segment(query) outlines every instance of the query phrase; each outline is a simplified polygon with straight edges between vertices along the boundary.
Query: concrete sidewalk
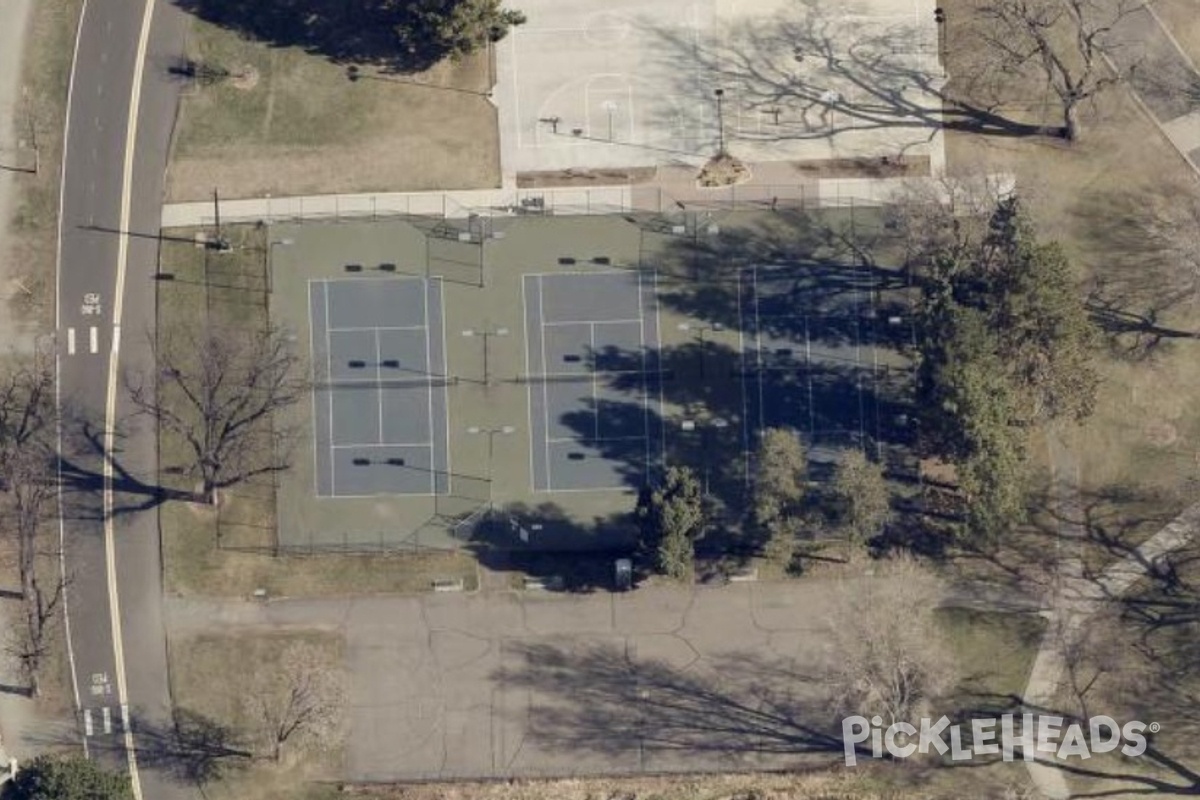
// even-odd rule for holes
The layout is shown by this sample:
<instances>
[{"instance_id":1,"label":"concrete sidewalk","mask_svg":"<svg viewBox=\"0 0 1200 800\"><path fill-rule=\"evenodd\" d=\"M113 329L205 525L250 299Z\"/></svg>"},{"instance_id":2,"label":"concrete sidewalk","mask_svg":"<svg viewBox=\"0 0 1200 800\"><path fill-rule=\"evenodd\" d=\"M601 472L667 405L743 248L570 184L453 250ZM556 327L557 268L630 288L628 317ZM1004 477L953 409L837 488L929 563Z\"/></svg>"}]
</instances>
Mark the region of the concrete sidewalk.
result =
<instances>
[{"instance_id":1,"label":"concrete sidewalk","mask_svg":"<svg viewBox=\"0 0 1200 800\"><path fill-rule=\"evenodd\" d=\"M1167 138L1200 176L1200 70L1151 5L1147 5L1123 17L1113 29L1108 38L1111 43L1109 60L1120 73L1129 75L1129 83L1135 98Z\"/></svg>"},{"instance_id":2,"label":"concrete sidewalk","mask_svg":"<svg viewBox=\"0 0 1200 800\"><path fill-rule=\"evenodd\" d=\"M358 220L404 216L425 216L464 220L475 216L620 214L765 208L801 205L810 208L883 205L908 183L929 182L930 178L817 179L806 183L777 184L753 182L713 190L679 183L553 188L305 196L227 200L220 203L220 218L223 223L237 223ZM216 216L212 201L165 205L162 214L162 229L212 225ZM1011 178L997 175L996 179L1011 182Z\"/></svg>"}]
</instances>

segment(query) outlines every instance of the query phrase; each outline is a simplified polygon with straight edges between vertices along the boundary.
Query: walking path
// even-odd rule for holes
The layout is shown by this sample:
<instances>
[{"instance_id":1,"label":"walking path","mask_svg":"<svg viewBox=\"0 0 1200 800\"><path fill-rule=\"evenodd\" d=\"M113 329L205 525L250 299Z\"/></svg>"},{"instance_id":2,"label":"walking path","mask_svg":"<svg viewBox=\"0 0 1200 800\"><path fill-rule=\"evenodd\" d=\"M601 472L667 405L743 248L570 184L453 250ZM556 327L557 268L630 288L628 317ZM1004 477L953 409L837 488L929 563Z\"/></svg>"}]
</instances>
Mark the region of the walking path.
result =
<instances>
[{"instance_id":1,"label":"walking path","mask_svg":"<svg viewBox=\"0 0 1200 800\"><path fill-rule=\"evenodd\" d=\"M1129 74L1134 96L1172 144L1196 172L1200 175L1200 90L1200 70L1151 5L1147 3L1140 9L1123 17L1108 37L1114 44L1109 53L1109 60L1123 74Z\"/></svg>"},{"instance_id":2,"label":"walking path","mask_svg":"<svg viewBox=\"0 0 1200 800\"><path fill-rule=\"evenodd\" d=\"M1187 509L1140 546L1096 576L1087 575L1079 552L1071 552L1073 545L1084 541L1087 533L1079 500L1079 469L1077 461L1053 435L1050 442L1050 457L1053 467L1053 488L1060 527L1059 533L1060 545L1057 592L1051 607L1043 612L1048 624L1024 693L1025 704L1032 713L1040 713L1055 707L1067 667L1064 654L1083 636L1089 619L1108 603L1118 599L1155 567L1161 558L1188 543L1200 529L1200 503ZM1037 760L1027 763L1030 778L1043 796L1056 799L1072 797L1065 775L1050 755L1034 754Z\"/></svg>"},{"instance_id":3,"label":"walking path","mask_svg":"<svg viewBox=\"0 0 1200 800\"><path fill-rule=\"evenodd\" d=\"M911 179L862 179L827 179L779 184L754 182L710 190L674 182L667 185L636 185L479 190L430 192L323 195L225 200L220 202L220 218L223 223L242 223L363 219L415 215L464 220L476 216L556 214L560 215L648 213L694 209L769 208L778 205L814 207L880 206ZM165 204L162 215L162 228L214 225L216 212L213 201Z\"/></svg>"}]
</instances>

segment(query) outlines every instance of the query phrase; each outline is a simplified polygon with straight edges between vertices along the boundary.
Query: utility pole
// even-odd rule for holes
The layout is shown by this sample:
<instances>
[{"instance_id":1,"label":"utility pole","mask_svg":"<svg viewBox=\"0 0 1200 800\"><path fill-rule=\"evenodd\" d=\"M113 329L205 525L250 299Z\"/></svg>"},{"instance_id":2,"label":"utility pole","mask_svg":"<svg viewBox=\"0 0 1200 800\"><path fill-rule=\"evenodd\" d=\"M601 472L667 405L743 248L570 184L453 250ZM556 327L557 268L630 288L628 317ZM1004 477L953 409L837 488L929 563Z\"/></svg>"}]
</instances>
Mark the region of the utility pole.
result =
<instances>
[{"instance_id":1,"label":"utility pole","mask_svg":"<svg viewBox=\"0 0 1200 800\"><path fill-rule=\"evenodd\" d=\"M491 386L490 359L490 341L492 337L503 337L509 335L509 330L503 326L498 328L468 329L461 331L464 338L481 337L483 340L483 380L485 386Z\"/></svg>"},{"instance_id":2,"label":"utility pole","mask_svg":"<svg viewBox=\"0 0 1200 800\"><path fill-rule=\"evenodd\" d=\"M724 88L718 88L713 91L716 98L716 102L718 129L718 157L726 155L724 128L723 119L723 104Z\"/></svg>"}]
</instances>

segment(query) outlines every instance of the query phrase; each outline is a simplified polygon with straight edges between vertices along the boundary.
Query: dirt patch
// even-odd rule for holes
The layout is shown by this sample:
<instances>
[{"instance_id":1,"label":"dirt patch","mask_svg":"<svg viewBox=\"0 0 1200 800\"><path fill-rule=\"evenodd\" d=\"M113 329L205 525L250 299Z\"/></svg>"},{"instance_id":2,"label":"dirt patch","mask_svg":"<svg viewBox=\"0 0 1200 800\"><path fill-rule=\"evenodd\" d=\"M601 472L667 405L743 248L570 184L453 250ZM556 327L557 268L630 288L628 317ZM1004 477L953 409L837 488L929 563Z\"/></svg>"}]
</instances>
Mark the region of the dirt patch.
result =
<instances>
[{"instance_id":1,"label":"dirt patch","mask_svg":"<svg viewBox=\"0 0 1200 800\"><path fill-rule=\"evenodd\" d=\"M545 188L577 186L639 184L654 181L657 171L654 167L645 168L613 169L570 169L558 171L531 172L517 173L517 188Z\"/></svg>"},{"instance_id":2,"label":"dirt patch","mask_svg":"<svg viewBox=\"0 0 1200 800\"><path fill-rule=\"evenodd\" d=\"M1175 443L1178 439L1178 432L1174 425L1168 422L1162 421L1147 424L1145 431L1146 440L1154 447L1162 448L1169 447Z\"/></svg>"},{"instance_id":3,"label":"dirt patch","mask_svg":"<svg viewBox=\"0 0 1200 800\"><path fill-rule=\"evenodd\" d=\"M749 181L751 177L750 169L740 160L726 153L721 153L710 160L702 169L697 179L698 185L702 187L723 187L743 183Z\"/></svg>"},{"instance_id":4,"label":"dirt patch","mask_svg":"<svg viewBox=\"0 0 1200 800\"><path fill-rule=\"evenodd\" d=\"M245 91L250 91L254 89L258 86L260 78L260 74L258 70L251 65L247 65L242 68L234 72L229 82L233 88Z\"/></svg>"},{"instance_id":5,"label":"dirt patch","mask_svg":"<svg viewBox=\"0 0 1200 800\"><path fill-rule=\"evenodd\" d=\"M879 158L834 159L797 162L792 162L791 166L798 175L805 179L840 178L892 178L926 176L930 174L930 160L928 156L914 156L898 158L884 156Z\"/></svg>"}]
</instances>

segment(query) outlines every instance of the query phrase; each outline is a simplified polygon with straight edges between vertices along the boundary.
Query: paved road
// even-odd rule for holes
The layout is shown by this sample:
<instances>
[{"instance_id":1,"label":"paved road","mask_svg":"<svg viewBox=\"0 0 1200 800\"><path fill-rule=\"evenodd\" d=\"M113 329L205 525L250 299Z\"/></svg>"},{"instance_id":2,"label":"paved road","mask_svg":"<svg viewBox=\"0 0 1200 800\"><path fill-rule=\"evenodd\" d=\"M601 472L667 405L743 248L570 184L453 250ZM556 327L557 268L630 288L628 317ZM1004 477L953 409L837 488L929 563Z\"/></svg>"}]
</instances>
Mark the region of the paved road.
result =
<instances>
[{"instance_id":1,"label":"paved road","mask_svg":"<svg viewBox=\"0 0 1200 800\"><path fill-rule=\"evenodd\" d=\"M167 80L163 67L170 56L182 52L183 18L168 2L158 2L141 87L139 120L131 173L127 271L122 319L114 319L129 117L145 3L116 0L90 0L84 11L72 77L63 181L58 301L59 384L63 414L63 530L66 565L71 581L67 595L71 644L82 731L91 751L127 763L123 737L127 717L144 726L160 727L169 721L165 645L161 621L157 522L153 509L114 516L111 555L106 548L103 484L106 415L111 379L126 370L145 370L150 363L146 333L154 328L153 275L157 257L156 241L138 235L156 233L167 153L179 89ZM119 433L112 455L115 471L114 507L119 512L153 498L143 487L152 485L156 472L154 432L146 425L129 423L130 407L118 390L114 415ZM170 791L160 770L141 774L146 797L166 797ZM123 642L128 709L119 700L118 650ZM119 626L114 626L115 586L120 586Z\"/></svg>"}]
</instances>

